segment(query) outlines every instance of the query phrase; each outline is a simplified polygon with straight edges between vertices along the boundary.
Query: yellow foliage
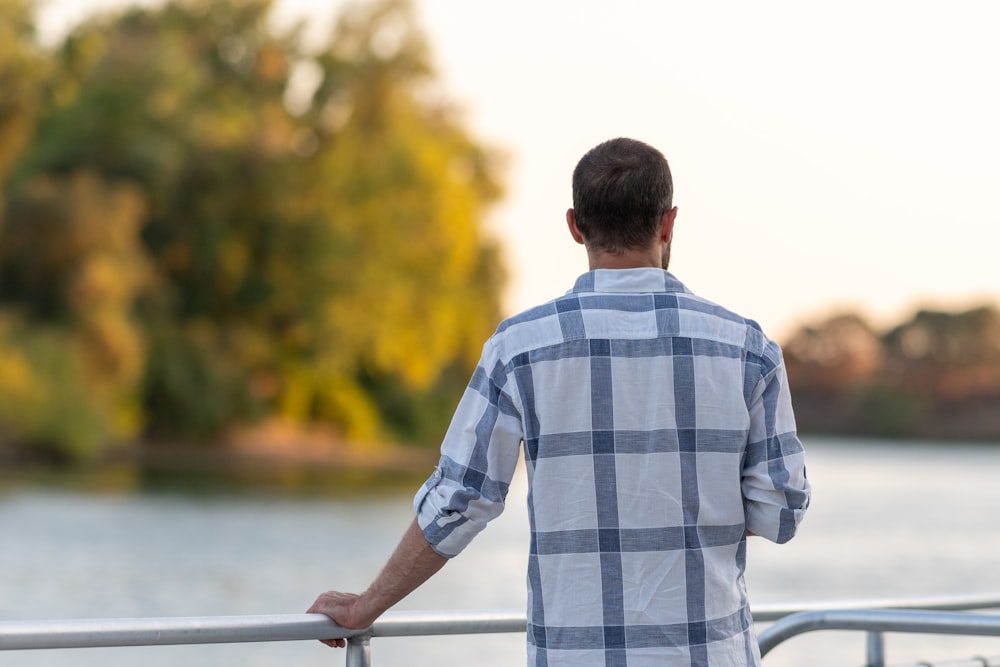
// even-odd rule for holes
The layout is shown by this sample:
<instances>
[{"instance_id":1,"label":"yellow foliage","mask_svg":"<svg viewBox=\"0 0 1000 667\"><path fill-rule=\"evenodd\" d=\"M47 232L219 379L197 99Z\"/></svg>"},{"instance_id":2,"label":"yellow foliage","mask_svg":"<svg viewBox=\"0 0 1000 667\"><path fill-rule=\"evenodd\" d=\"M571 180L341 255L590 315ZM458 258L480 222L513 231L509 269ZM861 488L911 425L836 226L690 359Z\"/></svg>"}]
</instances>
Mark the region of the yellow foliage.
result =
<instances>
[{"instance_id":1,"label":"yellow foliage","mask_svg":"<svg viewBox=\"0 0 1000 667\"><path fill-rule=\"evenodd\" d=\"M319 416L325 421L339 425L347 441L357 443L374 441L379 433L379 416L370 396L360 389L355 382L334 377L329 377L319 392Z\"/></svg>"},{"instance_id":2,"label":"yellow foliage","mask_svg":"<svg viewBox=\"0 0 1000 667\"><path fill-rule=\"evenodd\" d=\"M0 338L0 394L3 398L0 402L0 421L8 424L22 420L27 416L36 414L43 402L45 395L43 383L34 371L29 361L17 350L7 346L2 338Z\"/></svg>"},{"instance_id":3,"label":"yellow foliage","mask_svg":"<svg viewBox=\"0 0 1000 667\"><path fill-rule=\"evenodd\" d=\"M286 421L296 424L307 424L318 421L336 425L342 436L349 442L373 442L380 434L378 411L370 396L363 391L352 378L333 372L327 367L312 367L286 368L283 376L284 382L278 406L278 414Z\"/></svg>"}]
</instances>

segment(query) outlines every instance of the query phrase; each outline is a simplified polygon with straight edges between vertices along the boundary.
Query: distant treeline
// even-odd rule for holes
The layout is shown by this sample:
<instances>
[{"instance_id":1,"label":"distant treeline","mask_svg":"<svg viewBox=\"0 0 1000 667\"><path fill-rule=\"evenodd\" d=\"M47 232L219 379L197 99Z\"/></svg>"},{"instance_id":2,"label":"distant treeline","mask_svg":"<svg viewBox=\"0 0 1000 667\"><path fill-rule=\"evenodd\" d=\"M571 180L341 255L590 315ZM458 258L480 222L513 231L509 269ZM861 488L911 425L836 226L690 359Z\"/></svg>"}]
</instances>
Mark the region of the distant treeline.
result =
<instances>
[{"instance_id":1,"label":"distant treeline","mask_svg":"<svg viewBox=\"0 0 1000 667\"><path fill-rule=\"evenodd\" d=\"M800 431L902 437L983 440L1000 442L1000 310L989 305L962 312L919 311L906 322L880 333L856 313L836 316L814 326L803 327L783 346Z\"/></svg>"},{"instance_id":2,"label":"distant treeline","mask_svg":"<svg viewBox=\"0 0 1000 667\"><path fill-rule=\"evenodd\" d=\"M325 45L314 52L303 48L302 26L281 35L270 29L270 0L170 0L153 8L130 8L88 20L51 49L36 40L34 1L0 0L0 456L81 462L142 441L214 444L233 429L272 421L287 425L325 425L337 438L354 443L421 442L438 437L498 316L503 274L497 243L484 232L484 213L500 196L501 155L473 140L436 86L427 46L406 0L387 0L345 8Z\"/></svg>"}]
</instances>

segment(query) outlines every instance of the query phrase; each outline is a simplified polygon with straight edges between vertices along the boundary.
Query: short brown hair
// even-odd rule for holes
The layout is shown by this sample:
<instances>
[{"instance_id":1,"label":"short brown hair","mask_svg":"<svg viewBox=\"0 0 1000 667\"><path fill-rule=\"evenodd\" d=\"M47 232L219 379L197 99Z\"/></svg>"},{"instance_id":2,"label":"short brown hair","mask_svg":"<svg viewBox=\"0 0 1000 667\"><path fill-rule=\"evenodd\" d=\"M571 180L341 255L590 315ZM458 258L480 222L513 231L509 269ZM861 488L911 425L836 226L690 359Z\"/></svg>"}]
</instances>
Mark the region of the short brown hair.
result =
<instances>
[{"instance_id":1,"label":"short brown hair","mask_svg":"<svg viewBox=\"0 0 1000 667\"><path fill-rule=\"evenodd\" d=\"M573 204L577 225L588 247L614 253L645 247L656 234L662 215L672 207L672 179L668 163L660 151L642 142L626 138L617 138L602 143L588 151L580 160L574 169L572 182Z\"/></svg>"}]
</instances>

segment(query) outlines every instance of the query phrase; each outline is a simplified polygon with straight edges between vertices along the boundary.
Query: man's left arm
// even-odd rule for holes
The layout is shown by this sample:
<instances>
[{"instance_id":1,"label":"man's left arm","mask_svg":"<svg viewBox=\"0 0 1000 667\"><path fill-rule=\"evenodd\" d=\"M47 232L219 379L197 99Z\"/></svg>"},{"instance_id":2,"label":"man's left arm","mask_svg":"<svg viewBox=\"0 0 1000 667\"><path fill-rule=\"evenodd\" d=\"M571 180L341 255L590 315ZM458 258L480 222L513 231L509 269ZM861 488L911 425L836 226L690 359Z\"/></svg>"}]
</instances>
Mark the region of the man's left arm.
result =
<instances>
[{"instance_id":1,"label":"man's left arm","mask_svg":"<svg viewBox=\"0 0 1000 667\"><path fill-rule=\"evenodd\" d=\"M772 342L763 357L770 362L770 367L758 383L750 402L750 430L748 447L744 465L742 486L746 507L747 535L758 535L778 543L786 542L793 537L811 499L811 487L806 475L803 447L797 435L789 387L780 349Z\"/></svg>"}]
</instances>

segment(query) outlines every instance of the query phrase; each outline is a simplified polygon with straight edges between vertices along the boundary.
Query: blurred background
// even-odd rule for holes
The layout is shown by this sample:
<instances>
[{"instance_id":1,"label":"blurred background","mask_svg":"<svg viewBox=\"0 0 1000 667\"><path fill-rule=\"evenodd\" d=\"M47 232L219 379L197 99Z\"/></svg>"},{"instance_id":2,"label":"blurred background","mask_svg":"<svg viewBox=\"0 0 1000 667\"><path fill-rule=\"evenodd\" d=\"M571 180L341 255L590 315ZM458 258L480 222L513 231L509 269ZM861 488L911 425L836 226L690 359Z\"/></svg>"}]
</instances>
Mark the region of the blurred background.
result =
<instances>
[{"instance_id":1,"label":"blurred background","mask_svg":"<svg viewBox=\"0 0 1000 667\"><path fill-rule=\"evenodd\" d=\"M764 601L1000 590L1000 577L989 564L1000 526L993 471L1000 462L1000 230L995 193L1000 174L999 10L990 3L796 3L554 2L456 3L439 0L323 2L304 0L0 0L0 598L2 618L297 613L327 586L364 587L408 520L409 497L437 460L436 448L485 340L501 318L567 291L587 260L563 229L572 167L586 150L607 138L630 135L661 148L672 164L679 215L671 269L694 291L759 321L784 347L798 419L818 483L813 525L787 549L760 548L761 574L747 576ZM523 605L523 488L507 517L469 557L462 583L413 597L414 608L515 607ZM515 579L467 587L484 560ZM252 665L250 657L221 659L209 649L184 659ZM51 654L18 654L16 664L56 664Z\"/></svg>"}]
</instances>

